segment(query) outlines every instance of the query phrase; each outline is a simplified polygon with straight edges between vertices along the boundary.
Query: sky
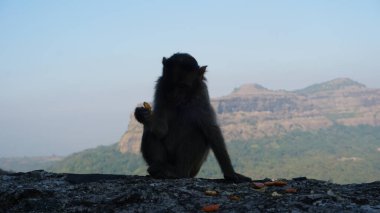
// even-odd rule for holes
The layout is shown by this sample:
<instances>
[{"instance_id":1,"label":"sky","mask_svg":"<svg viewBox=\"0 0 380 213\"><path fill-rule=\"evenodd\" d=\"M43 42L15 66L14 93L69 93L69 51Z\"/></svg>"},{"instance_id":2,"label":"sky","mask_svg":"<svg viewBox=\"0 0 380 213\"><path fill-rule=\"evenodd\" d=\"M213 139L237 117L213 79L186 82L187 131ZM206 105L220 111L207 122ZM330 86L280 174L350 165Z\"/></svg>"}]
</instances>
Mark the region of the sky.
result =
<instances>
[{"instance_id":1,"label":"sky","mask_svg":"<svg viewBox=\"0 0 380 213\"><path fill-rule=\"evenodd\" d=\"M211 98L226 95L240 85L247 83L257 83L269 89L293 90L340 77L347 77L373 88L380 88L380 1L374 0L322 0L314 1L308 0L222 1L206 1L202 0L184 1L155 0L125 1L68 0L64 1L36 0L0 0L0 157L27 156L66 155L89 148L116 143L127 129L130 116L137 104L152 100L155 81L161 74L162 68L161 59L177 52L187 52L194 56L201 65L208 65L207 79Z\"/></svg>"}]
</instances>

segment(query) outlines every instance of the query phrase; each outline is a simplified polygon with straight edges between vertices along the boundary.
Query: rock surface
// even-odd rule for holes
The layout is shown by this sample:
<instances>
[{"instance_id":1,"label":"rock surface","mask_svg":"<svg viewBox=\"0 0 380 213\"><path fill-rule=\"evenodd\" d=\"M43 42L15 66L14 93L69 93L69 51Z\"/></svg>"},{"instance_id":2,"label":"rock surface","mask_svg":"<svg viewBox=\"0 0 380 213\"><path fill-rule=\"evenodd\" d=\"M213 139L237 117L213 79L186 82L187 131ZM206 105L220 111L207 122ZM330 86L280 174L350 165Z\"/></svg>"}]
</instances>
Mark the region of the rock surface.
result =
<instances>
[{"instance_id":1,"label":"rock surface","mask_svg":"<svg viewBox=\"0 0 380 213\"><path fill-rule=\"evenodd\" d=\"M300 178L295 178L291 180L284 180L287 184L283 186L268 186L258 189L254 189L264 184L257 184L268 180L256 181L256 184L250 183L243 183L239 184L227 183L222 180L196 179L159 180L140 176L108 175L91 174L87 175L50 173L40 170L26 173L0 174L0 212L202 212L204 207L213 204L219 204L218 212L363 212L380 212L380 182L361 184L339 185L323 181Z\"/></svg>"}]
</instances>

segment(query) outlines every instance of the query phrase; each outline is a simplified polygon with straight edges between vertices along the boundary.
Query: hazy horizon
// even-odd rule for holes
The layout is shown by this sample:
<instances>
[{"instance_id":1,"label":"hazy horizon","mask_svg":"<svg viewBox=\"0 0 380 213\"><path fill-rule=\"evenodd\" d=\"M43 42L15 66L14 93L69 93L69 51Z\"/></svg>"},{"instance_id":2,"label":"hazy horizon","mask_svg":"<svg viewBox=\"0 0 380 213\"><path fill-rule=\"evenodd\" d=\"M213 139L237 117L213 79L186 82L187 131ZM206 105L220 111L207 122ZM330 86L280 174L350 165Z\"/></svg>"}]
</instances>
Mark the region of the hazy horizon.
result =
<instances>
[{"instance_id":1,"label":"hazy horizon","mask_svg":"<svg viewBox=\"0 0 380 213\"><path fill-rule=\"evenodd\" d=\"M224 96L242 84L257 83L269 89L293 90L342 77L349 78L372 88L380 88L380 65L376 55L380 55L380 1L374 1L232 1L198 1L184 2L162 1L66 1L62 2L37 0L33 1L0 1L0 8L0 137L0 157L27 156L65 155L88 148L116 143L127 128L130 115L137 103L152 100L154 84L161 71L161 59L177 52L187 52L193 55L201 65L208 65L207 79L211 97Z\"/></svg>"}]
</instances>

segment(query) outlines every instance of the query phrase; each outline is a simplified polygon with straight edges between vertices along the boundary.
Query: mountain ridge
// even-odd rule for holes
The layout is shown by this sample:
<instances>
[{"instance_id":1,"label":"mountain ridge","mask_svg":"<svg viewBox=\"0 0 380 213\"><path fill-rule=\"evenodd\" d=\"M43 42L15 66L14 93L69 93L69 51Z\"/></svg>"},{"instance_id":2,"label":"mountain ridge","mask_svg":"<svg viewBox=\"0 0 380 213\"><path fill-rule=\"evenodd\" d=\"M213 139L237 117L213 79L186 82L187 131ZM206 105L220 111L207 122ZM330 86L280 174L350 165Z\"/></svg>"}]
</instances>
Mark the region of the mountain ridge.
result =
<instances>
[{"instance_id":1,"label":"mountain ridge","mask_svg":"<svg viewBox=\"0 0 380 213\"><path fill-rule=\"evenodd\" d=\"M363 88L367 88L365 85L353 80L349 78L335 78L335 79L328 81L311 85L302 89L296 90L295 91L295 92L303 94L311 94L324 91L328 91L342 89L350 87Z\"/></svg>"},{"instance_id":2,"label":"mountain ridge","mask_svg":"<svg viewBox=\"0 0 380 213\"><path fill-rule=\"evenodd\" d=\"M225 138L227 142L234 140L247 140L269 136L282 135L295 130L312 131L329 127L335 124L351 126L364 125L369 125L376 126L380 125L380 89L370 89L362 84L347 78L339 78L329 81L312 85L303 89L294 91L276 90L270 90L258 84L245 84L237 88L231 93L225 96L211 99L211 102L217 114L219 122ZM131 114L127 131L120 140L119 145L121 152L129 152L138 153L142 132L142 127Z\"/></svg>"}]
</instances>

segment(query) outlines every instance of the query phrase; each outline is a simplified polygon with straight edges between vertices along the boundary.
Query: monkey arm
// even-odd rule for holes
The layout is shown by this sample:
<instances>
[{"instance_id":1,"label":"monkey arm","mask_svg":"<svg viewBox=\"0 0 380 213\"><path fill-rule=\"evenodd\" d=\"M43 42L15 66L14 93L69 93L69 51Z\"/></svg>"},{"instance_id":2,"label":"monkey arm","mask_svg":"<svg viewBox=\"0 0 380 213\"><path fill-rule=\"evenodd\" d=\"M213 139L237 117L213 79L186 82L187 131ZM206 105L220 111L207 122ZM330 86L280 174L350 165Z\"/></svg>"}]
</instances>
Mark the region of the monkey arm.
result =
<instances>
[{"instance_id":1,"label":"monkey arm","mask_svg":"<svg viewBox=\"0 0 380 213\"><path fill-rule=\"evenodd\" d=\"M207 141L211 148L220 166L226 180L238 183L241 182L248 182L252 180L249 177L236 173L233 168L229 155L227 151L223 136L221 130L216 122L215 114L210 107L210 112L200 116L202 121L200 126L203 132L206 137Z\"/></svg>"},{"instance_id":2,"label":"monkey arm","mask_svg":"<svg viewBox=\"0 0 380 213\"><path fill-rule=\"evenodd\" d=\"M206 137L209 144L220 166L222 171L225 176L230 176L234 174L235 173L228 153L226 147L222 133L219 127L216 125L209 124L207 128L205 130L208 132L205 132Z\"/></svg>"},{"instance_id":3,"label":"monkey arm","mask_svg":"<svg viewBox=\"0 0 380 213\"><path fill-rule=\"evenodd\" d=\"M227 176L231 175L235 173L229 156L226 147L223 136L221 130L217 124L216 120L216 116L211 106L202 106L203 110L201 110L198 116L198 124L202 132L205 136L208 144L211 148L219 164L224 175Z\"/></svg>"},{"instance_id":4,"label":"monkey arm","mask_svg":"<svg viewBox=\"0 0 380 213\"><path fill-rule=\"evenodd\" d=\"M167 113L166 115L165 111L159 112L161 111L155 111L152 116L149 123L148 121L148 123L150 131L160 139L166 136L168 132Z\"/></svg>"},{"instance_id":5,"label":"monkey arm","mask_svg":"<svg viewBox=\"0 0 380 213\"><path fill-rule=\"evenodd\" d=\"M161 139L167 135L168 131L168 109L165 97L164 89L163 88L162 77L160 77L157 82L156 89L154 97L154 107L151 118L148 124L147 124L149 128L148 129L160 139Z\"/></svg>"}]
</instances>

